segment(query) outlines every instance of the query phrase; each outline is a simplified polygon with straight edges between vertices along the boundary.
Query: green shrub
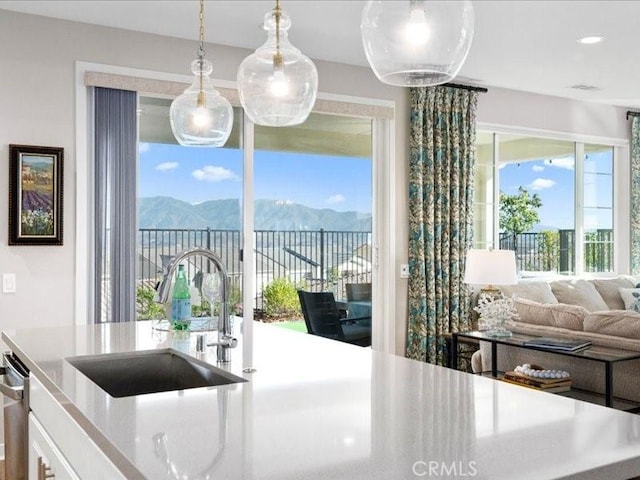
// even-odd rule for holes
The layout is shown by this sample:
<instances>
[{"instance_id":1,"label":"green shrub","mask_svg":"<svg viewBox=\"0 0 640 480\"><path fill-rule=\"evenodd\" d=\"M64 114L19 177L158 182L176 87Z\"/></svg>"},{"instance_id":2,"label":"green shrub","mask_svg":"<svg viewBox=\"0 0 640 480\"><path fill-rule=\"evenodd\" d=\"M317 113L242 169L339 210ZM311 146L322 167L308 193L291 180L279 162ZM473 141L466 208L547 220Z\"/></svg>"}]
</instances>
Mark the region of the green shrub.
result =
<instances>
[{"instance_id":1,"label":"green shrub","mask_svg":"<svg viewBox=\"0 0 640 480\"><path fill-rule=\"evenodd\" d=\"M165 313L164 306L154 301L155 294L155 290L149 287L138 286L136 290L136 306L137 320L160 319L165 319Z\"/></svg>"},{"instance_id":2,"label":"green shrub","mask_svg":"<svg viewBox=\"0 0 640 480\"><path fill-rule=\"evenodd\" d=\"M227 305L229 314L233 315L242 316L243 309L242 308L242 290L236 285L230 285L228 295L228 300ZM216 316L219 314L220 306L220 300L216 301L213 305L213 311L209 302L204 297L203 296L202 298L200 306L192 305L193 315L196 316L210 316L208 315Z\"/></svg>"},{"instance_id":3,"label":"green shrub","mask_svg":"<svg viewBox=\"0 0 640 480\"><path fill-rule=\"evenodd\" d=\"M243 311L242 304L243 299L242 296L242 292L239 286L231 283L228 298L228 302L229 312L233 315L242 316Z\"/></svg>"},{"instance_id":4,"label":"green shrub","mask_svg":"<svg viewBox=\"0 0 640 480\"><path fill-rule=\"evenodd\" d=\"M274 280L263 289L263 297L265 301L265 314L269 316L277 316L301 313L298 295L295 284L286 278L279 278Z\"/></svg>"},{"instance_id":5,"label":"green shrub","mask_svg":"<svg viewBox=\"0 0 640 480\"><path fill-rule=\"evenodd\" d=\"M559 269L560 250L559 235L559 231L542 231L538 233L538 253L542 271L558 271Z\"/></svg>"}]
</instances>

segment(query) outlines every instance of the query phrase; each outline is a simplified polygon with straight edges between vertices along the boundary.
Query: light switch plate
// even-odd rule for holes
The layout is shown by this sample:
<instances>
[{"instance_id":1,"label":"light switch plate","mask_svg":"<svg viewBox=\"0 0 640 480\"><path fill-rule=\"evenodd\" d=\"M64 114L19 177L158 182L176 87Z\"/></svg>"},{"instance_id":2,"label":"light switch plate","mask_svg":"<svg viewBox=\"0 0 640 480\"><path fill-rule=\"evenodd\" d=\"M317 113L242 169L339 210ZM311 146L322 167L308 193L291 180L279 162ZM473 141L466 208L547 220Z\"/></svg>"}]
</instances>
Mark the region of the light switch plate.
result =
<instances>
[{"instance_id":1,"label":"light switch plate","mask_svg":"<svg viewBox=\"0 0 640 480\"><path fill-rule=\"evenodd\" d=\"M3 293L16 293L16 275L11 273L7 273L2 275L2 283Z\"/></svg>"},{"instance_id":2,"label":"light switch plate","mask_svg":"<svg viewBox=\"0 0 640 480\"><path fill-rule=\"evenodd\" d=\"M410 274L409 273L409 265L407 264L401 264L400 269L400 278L409 278Z\"/></svg>"}]
</instances>

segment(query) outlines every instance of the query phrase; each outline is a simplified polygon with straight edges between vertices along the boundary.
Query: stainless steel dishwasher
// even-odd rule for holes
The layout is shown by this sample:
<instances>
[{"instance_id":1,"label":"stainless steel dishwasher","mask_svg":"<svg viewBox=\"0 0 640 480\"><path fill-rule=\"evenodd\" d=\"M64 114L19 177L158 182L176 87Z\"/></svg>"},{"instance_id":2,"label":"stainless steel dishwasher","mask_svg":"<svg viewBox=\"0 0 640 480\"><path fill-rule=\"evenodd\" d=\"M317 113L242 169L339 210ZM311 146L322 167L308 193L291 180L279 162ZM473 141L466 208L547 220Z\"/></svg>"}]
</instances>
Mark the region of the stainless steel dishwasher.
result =
<instances>
[{"instance_id":1,"label":"stainless steel dishwasher","mask_svg":"<svg viewBox=\"0 0 640 480\"><path fill-rule=\"evenodd\" d=\"M5 479L10 480L26 480L28 471L28 413L29 409L28 392L29 373L27 368L23 365L15 355L5 352L2 356L2 367L0 367L0 391L4 397L4 404L3 408L4 416L5 471Z\"/></svg>"}]
</instances>

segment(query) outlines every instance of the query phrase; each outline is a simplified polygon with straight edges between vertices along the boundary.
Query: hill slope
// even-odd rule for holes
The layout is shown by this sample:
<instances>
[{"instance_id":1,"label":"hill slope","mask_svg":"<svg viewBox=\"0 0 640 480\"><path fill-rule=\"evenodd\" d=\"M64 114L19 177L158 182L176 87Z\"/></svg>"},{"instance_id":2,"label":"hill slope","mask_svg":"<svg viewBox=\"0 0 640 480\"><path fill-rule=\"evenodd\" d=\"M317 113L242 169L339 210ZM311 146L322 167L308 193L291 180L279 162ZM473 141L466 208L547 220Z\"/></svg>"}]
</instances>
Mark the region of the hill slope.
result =
<instances>
[{"instance_id":1,"label":"hill slope","mask_svg":"<svg viewBox=\"0 0 640 480\"><path fill-rule=\"evenodd\" d=\"M238 201L233 199L214 200L195 205L169 197L139 198L139 228L177 229L198 229L209 228L221 230L240 230L240 206ZM257 200L255 206L255 229L260 230L316 230L320 229L342 231L371 231L371 215L355 212L339 212L329 209L315 209L301 205L270 200Z\"/></svg>"}]
</instances>

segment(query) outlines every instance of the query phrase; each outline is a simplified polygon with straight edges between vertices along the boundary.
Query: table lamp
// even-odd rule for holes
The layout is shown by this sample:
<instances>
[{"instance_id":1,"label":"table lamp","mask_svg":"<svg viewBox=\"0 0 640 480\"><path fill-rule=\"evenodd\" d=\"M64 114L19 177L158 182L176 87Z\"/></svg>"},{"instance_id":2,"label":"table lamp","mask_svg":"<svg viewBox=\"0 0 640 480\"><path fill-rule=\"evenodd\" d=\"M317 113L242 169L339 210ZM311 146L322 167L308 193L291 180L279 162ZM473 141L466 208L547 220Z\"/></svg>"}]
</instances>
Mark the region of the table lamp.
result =
<instances>
[{"instance_id":1,"label":"table lamp","mask_svg":"<svg viewBox=\"0 0 640 480\"><path fill-rule=\"evenodd\" d=\"M508 250L488 250L472 249L467 252L466 261L466 266L464 282L473 285L482 285L479 297L479 305L475 310L481 313L481 317L488 328L487 334L490 336L503 337L511 336L511 332L504 327L507 319L512 317L513 303L509 304L512 300L502 299L501 292L497 285L512 285L517 283L515 255L514 251ZM498 303L502 302L506 304L497 310L493 308L489 309L489 315L482 308L488 306L487 301L498 308ZM487 295L490 300L483 298L482 294Z\"/></svg>"},{"instance_id":2,"label":"table lamp","mask_svg":"<svg viewBox=\"0 0 640 480\"><path fill-rule=\"evenodd\" d=\"M493 297L500 295L500 289L496 286L505 285L513 285L517 283L517 277L515 256L515 252L511 250L493 250L471 249L467 251L466 260L466 267L464 281L465 283L475 285L481 285L480 293L484 293Z\"/></svg>"}]
</instances>

